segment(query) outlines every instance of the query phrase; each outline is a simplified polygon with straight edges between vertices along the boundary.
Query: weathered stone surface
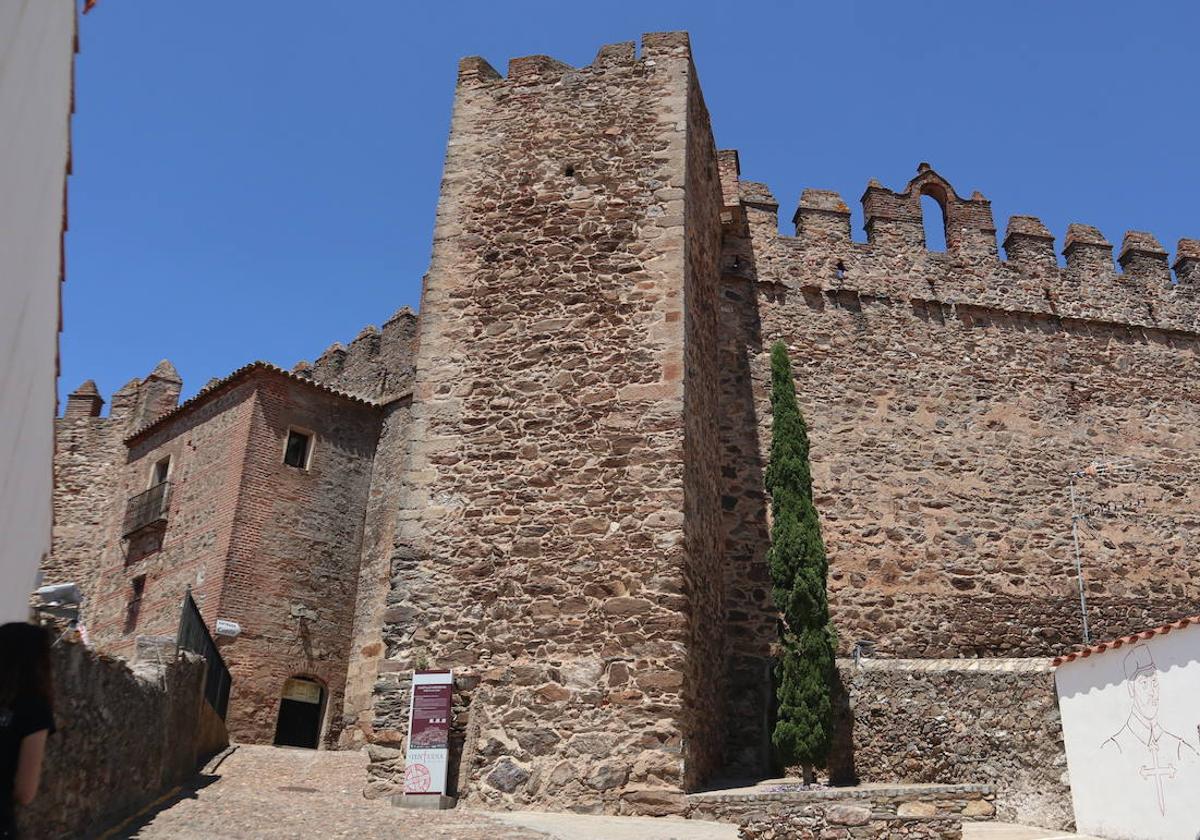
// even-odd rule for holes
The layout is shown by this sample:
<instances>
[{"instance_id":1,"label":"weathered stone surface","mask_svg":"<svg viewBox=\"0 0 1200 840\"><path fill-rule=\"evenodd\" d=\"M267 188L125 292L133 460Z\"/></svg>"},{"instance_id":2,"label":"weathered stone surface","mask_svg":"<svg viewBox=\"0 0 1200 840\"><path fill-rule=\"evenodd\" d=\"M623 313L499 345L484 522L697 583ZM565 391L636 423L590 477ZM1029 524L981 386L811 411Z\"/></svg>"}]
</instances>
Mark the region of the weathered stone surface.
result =
<instances>
[{"instance_id":1,"label":"weathered stone surface","mask_svg":"<svg viewBox=\"0 0 1200 840\"><path fill-rule=\"evenodd\" d=\"M996 814L996 808L992 803L982 800L967 803L960 813L963 817L970 818L990 818Z\"/></svg>"},{"instance_id":2,"label":"weathered stone surface","mask_svg":"<svg viewBox=\"0 0 1200 840\"><path fill-rule=\"evenodd\" d=\"M668 761L645 761L641 778L675 786L696 785L720 765L724 710L718 666L724 651L715 360L721 200L713 141L685 35L647 35L640 55L609 50L596 65L575 70L542 58L513 61L508 79L470 65L460 74L431 264L422 301L413 403L391 576L386 658L400 663L427 660L482 679L487 687L471 700L462 760L460 798L486 805L561 802L573 808L677 810L679 797L656 789L627 798L629 776L644 756L662 753ZM377 681L373 729L404 728L408 708L390 682ZM575 780L562 779L563 760L587 755ZM529 770L528 785L510 784L512 761Z\"/></svg>"},{"instance_id":3,"label":"weathered stone surface","mask_svg":"<svg viewBox=\"0 0 1200 840\"><path fill-rule=\"evenodd\" d=\"M859 820L864 813L872 820L894 820L936 818L961 820L975 817L965 813L972 810L982 815L996 794L992 785L915 783L873 784L858 786L805 788L797 784L762 783L746 788L697 793L688 796L688 817L742 823L767 817L805 812L813 814L830 812L835 820Z\"/></svg>"},{"instance_id":4,"label":"weathered stone surface","mask_svg":"<svg viewBox=\"0 0 1200 840\"><path fill-rule=\"evenodd\" d=\"M902 803L898 806L896 812L898 817L927 817L935 815L938 811L937 807L933 803L922 801L912 801Z\"/></svg>"},{"instance_id":5,"label":"weathered stone surface","mask_svg":"<svg viewBox=\"0 0 1200 840\"><path fill-rule=\"evenodd\" d=\"M849 207L835 192L805 189L795 216L796 236L779 236L777 203L765 185L740 180L737 152L717 152L685 33L659 33L601 50L592 66L575 69L542 55L515 59L506 79L478 57L462 61L421 320L404 310L268 387L219 381L178 413L179 377L165 364L114 394L108 419L87 383L72 394L58 431L55 543L46 581L80 581L99 644L128 655L131 580L148 575L137 632L170 632L183 588L192 584L206 617L241 620L244 636L225 646L236 675L231 723L242 738L270 739L282 680L303 672L327 686L326 744L373 745L369 796L391 794L400 784L413 668L454 668L451 789L470 804L666 812L715 772L759 774L768 768L771 670L779 630L766 565L769 347L777 339L789 345L812 442L814 487L830 561L830 602L843 656L862 640L881 658L930 662L843 673L855 727L857 773L870 779L995 782L998 813L1060 824L1067 812L1056 716L1041 676L940 663L940 657L1050 657L1080 641L1071 533L1073 480L1086 526L1080 533L1092 635L1120 635L1194 611L1198 588L1185 553L1200 535L1199 244L1181 239L1172 286L1167 253L1150 233L1127 234L1115 269L1112 244L1094 227L1071 225L1060 268L1051 233L1034 217L1013 217L1000 256L990 204L979 192L964 198L926 163L900 193L871 180L863 197L867 242L852 240ZM118 520L156 457L169 453L183 473L166 525L123 540ZM315 431L329 458L309 485L277 469L279 437L292 422ZM947 250L925 248L920 199L927 194L944 209ZM932 715L906 715L898 696Z\"/></svg>"},{"instance_id":6,"label":"weathered stone surface","mask_svg":"<svg viewBox=\"0 0 1200 840\"><path fill-rule=\"evenodd\" d=\"M223 723L203 698L204 662L188 655L176 662L173 647L165 665L158 665L155 657L131 670L126 663L64 640L53 647L53 677L57 688L54 709L57 731L48 740L39 793L32 805L18 813L23 837L89 837L149 803L167 789L190 778L201 764L228 743Z\"/></svg>"},{"instance_id":7,"label":"weathered stone surface","mask_svg":"<svg viewBox=\"0 0 1200 840\"><path fill-rule=\"evenodd\" d=\"M865 825L871 818L871 809L847 805L832 805L825 809L825 819L833 825L856 826ZM916 814L908 815L900 814L900 816L927 816L930 814Z\"/></svg>"},{"instance_id":8,"label":"weathered stone surface","mask_svg":"<svg viewBox=\"0 0 1200 840\"><path fill-rule=\"evenodd\" d=\"M636 788L630 787L621 794L621 812L626 813L653 816L663 816L683 813L687 806L686 796L681 792L672 788Z\"/></svg>"},{"instance_id":9,"label":"weathered stone surface","mask_svg":"<svg viewBox=\"0 0 1200 840\"><path fill-rule=\"evenodd\" d=\"M997 816L1002 820L1062 829L1071 828L1073 820L1056 692L1048 660L865 660L858 665L848 660L838 662L846 704L840 716L841 735L830 768L840 776L870 783L967 783L991 785L995 791L994 805L984 800L969 801L951 811L966 818ZM930 798L901 804L901 808L925 811L932 802L944 814L947 810Z\"/></svg>"},{"instance_id":10,"label":"weathered stone surface","mask_svg":"<svg viewBox=\"0 0 1200 840\"><path fill-rule=\"evenodd\" d=\"M962 836L962 821L945 817L882 818L867 809L847 805L805 806L776 812L750 814L739 823L739 840L891 840L895 838L911 838L923 840L959 840Z\"/></svg>"},{"instance_id":11,"label":"weathered stone surface","mask_svg":"<svg viewBox=\"0 0 1200 840\"><path fill-rule=\"evenodd\" d=\"M493 787L505 793L512 793L529 779L529 772L510 758L506 756L496 763L486 777L486 781Z\"/></svg>"},{"instance_id":12,"label":"weathered stone surface","mask_svg":"<svg viewBox=\"0 0 1200 840\"><path fill-rule=\"evenodd\" d=\"M629 775L629 769L626 765L613 762L603 762L594 766L588 774L586 782L588 786L598 791L604 791L624 785Z\"/></svg>"},{"instance_id":13,"label":"weathered stone surface","mask_svg":"<svg viewBox=\"0 0 1200 840\"><path fill-rule=\"evenodd\" d=\"M371 470L371 481L364 518L352 635L350 640L344 703L341 713L346 726L340 738L342 746L353 746L372 739L375 712L374 687L387 651L382 641L386 625L411 621L412 609L404 605L389 605L391 558L398 513L395 501L403 475L403 457L411 409L411 396L401 396L383 406L380 431ZM406 389L411 387L412 341L410 334L415 328L415 317L405 309L384 326L383 347L390 351L382 357L387 363L378 379L380 388ZM354 384L337 380L339 387ZM392 334L400 327L405 327L398 336Z\"/></svg>"},{"instance_id":14,"label":"weathered stone surface","mask_svg":"<svg viewBox=\"0 0 1200 840\"><path fill-rule=\"evenodd\" d=\"M721 325L722 502L727 522L726 579L732 719L727 753L737 768L762 770L766 757L764 672L778 633L765 562L768 529L762 477L769 440L769 349L779 339L790 347L801 407L809 424L816 500L829 557L830 608L844 655L860 638L873 641L879 657L1052 656L1082 641L1072 542L1070 484L1073 473L1088 527L1080 529L1092 636L1111 638L1194 612L1198 586L1180 552L1200 536L1200 506L1187 488L1200 486L1200 426L1197 422L1200 301L1186 286L1144 276L1163 267L1158 252L1147 257L1154 265L1116 274L1109 245L1095 229L1074 225L1068 239L1067 268L1060 268L1043 225L1028 217L1010 228L1008 261L999 259L989 204L979 195L963 198L926 164L902 193L872 182L864 198L869 241L855 242L831 203L800 202L795 238L778 233L777 204L763 185L738 182L735 168L725 170L726 193L741 195L725 227ZM943 253L925 249L919 199L930 194L945 207L949 243ZM1088 472L1096 461L1125 464L1116 471ZM1153 243L1133 237L1131 248L1153 251Z\"/></svg>"},{"instance_id":15,"label":"weathered stone surface","mask_svg":"<svg viewBox=\"0 0 1200 840\"><path fill-rule=\"evenodd\" d=\"M258 362L243 368L178 408L179 381L167 364L114 395L110 417L71 417L60 420L60 519L54 559L47 567L47 583L78 579L86 594L85 618L93 641L101 650L132 657L137 636L177 632L183 595L189 587L210 629L218 618L239 622L243 633L220 643L232 677L228 722L237 740L269 742L274 738L281 693L287 679L299 675L322 683L326 716L319 733L332 744L345 723L341 707L355 617L355 594L370 591L382 610L386 578L370 589L359 587L364 511L367 506L380 421L378 407ZM170 458L162 520L128 535L124 526L128 504L152 484L156 464ZM314 435L308 464L302 469L282 463L285 441L294 427ZM370 546L368 572L386 566L392 538L384 525L386 550ZM379 491L374 507L387 506Z\"/></svg>"}]
</instances>

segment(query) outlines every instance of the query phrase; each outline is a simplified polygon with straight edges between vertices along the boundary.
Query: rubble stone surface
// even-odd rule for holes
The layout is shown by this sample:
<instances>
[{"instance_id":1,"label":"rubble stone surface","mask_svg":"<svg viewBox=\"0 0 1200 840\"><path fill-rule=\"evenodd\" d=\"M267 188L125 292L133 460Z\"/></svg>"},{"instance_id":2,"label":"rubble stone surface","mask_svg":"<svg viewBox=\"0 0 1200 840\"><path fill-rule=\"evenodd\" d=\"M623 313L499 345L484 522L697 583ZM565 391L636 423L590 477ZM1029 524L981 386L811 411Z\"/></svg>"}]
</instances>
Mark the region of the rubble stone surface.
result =
<instances>
[{"instance_id":1,"label":"rubble stone surface","mask_svg":"<svg viewBox=\"0 0 1200 840\"><path fill-rule=\"evenodd\" d=\"M406 310L301 364L261 396L220 381L179 407L180 381L168 363L114 393L109 417L88 382L71 395L58 434L55 546L46 582L78 579L101 618L99 642L121 652L133 645L123 624L135 575L148 574L144 621L164 624L190 582L208 619L237 618L247 630L227 647L235 676L230 722L243 737L270 741L284 679L308 673L325 683L324 743L369 749L368 797L385 798L400 789L413 669L454 669L450 790L471 805L663 815L688 810L686 794L719 774L761 776L770 766L771 667L780 630L766 565L769 519L763 476L770 441L769 348L787 344L811 440L815 500L828 553L831 614L843 657L857 649L882 660L929 660L933 669L868 667L845 681L854 726L838 761L865 779L995 782L999 812L1062 822L1061 744L1046 675L936 663L1052 657L1083 640L1072 523L1079 522L1079 550L1092 637L1121 636L1192 613L1200 590L1187 549L1200 538L1200 241L1183 239L1172 257L1150 232L1111 236L1085 223L1065 230L1060 266L1053 233L1034 216L1013 216L1000 241L988 199L959 191L926 162L899 191L869 179L862 197L866 240L852 236L849 203L829 189L805 189L793 218L795 235L779 233L779 203L765 184L742 179L737 151L717 149L686 33L649 33L636 43L608 44L583 68L540 55L514 58L503 75L478 56L461 61L430 264L419 318ZM120 510L166 451L192 485L168 518L162 541L118 534ZM282 438L293 422L333 441L316 488L276 469ZM922 197L941 206L946 249L926 248ZM937 713L904 716L893 696Z\"/></svg>"},{"instance_id":2,"label":"rubble stone surface","mask_svg":"<svg viewBox=\"0 0 1200 840\"><path fill-rule=\"evenodd\" d=\"M153 801L156 797L191 778L199 764L228 744L224 724L203 698L204 662L188 654L176 661L173 643L163 665L155 655L131 669L127 663L87 648L83 644L63 640L52 648L53 678L57 688L54 707L56 730L48 739L38 795L30 806L17 810L22 838L85 837Z\"/></svg>"},{"instance_id":3,"label":"rubble stone surface","mask_svg":"<svg viewBox=\"0 0 1200 840\"><path fill-rule=\"evenodd\" d=\"M890 840L894 838L911 838L923 840L959 840L964 834L961 820L944 817L882 817L867 808L844 805L833 805L828 807L810 806L766 814L753 814L743 819L739 827L739 840Z\"/></svg>"},{"instance_id":4,"label":"rubble stone surface","mask_svg":"<svg viewBox=\"0 0 1200 840\"><path fill-rule=\"evenodd\" d=\"M839 662L840 680L845 689L845 702L833 769L836 774L866 783L987 784L995 790L994 802L975 802L960 814L1065 829L1074 826L1056 690L1049 662L1043 659L973 660L864 660L857 665L848 659Z\"/></svg>"}]
</instances>

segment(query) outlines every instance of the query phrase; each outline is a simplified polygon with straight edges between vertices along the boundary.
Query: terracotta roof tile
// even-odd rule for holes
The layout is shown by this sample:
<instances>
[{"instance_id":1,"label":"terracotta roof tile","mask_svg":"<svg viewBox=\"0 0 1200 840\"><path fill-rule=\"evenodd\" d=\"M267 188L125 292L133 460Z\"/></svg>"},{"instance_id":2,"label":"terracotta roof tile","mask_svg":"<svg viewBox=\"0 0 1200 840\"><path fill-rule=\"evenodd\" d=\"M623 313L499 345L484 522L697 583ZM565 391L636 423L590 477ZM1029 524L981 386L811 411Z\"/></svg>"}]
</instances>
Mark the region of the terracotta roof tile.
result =
<instances>
[{"instance_id":1,"label":"terracotta roof tile","mask_svg":"<svg viewBox=\"0 0 1200 840\"><path fill-rule=\"evenodd\" d=\"M316 382L311 379L286 370L268 362L259 360L252 362L237 369L222 379L211 381L194 396L138 428L124 438L124 442L128 445L152 431L168 420L186 412L198 404L205 401L216 392L245 378L253 373L260 372L282 377L321 392L370 407L379 407L380 403Z\"/></svg>"},{"instance_id":2,"label":"terracotta roof tile","mask_svg":"<svg viewBox=\"0 0 1200 840\"><path fill-rule=\"evenodd\" d=\"M1076 659L1086 658L1094 654L1104 652L1108 650L1117 649L1127 644L1132 644L1171 632L1172 630L1181 629L1190 625L1200 625L1200 614L1179 619L1174 622L1109 641L1098 643L1053 659L1051 665L1056 667Z\"/></svg>"}]
</instances>

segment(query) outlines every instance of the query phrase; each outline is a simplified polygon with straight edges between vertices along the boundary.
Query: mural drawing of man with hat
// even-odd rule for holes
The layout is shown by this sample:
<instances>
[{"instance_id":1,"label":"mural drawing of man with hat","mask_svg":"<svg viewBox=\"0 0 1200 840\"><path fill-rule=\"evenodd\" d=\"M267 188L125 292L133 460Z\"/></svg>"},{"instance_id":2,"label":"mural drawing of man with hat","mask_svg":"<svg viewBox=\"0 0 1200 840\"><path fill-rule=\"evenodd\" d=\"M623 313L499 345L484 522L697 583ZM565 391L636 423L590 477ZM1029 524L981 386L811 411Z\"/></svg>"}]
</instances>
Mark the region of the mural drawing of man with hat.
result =
<instances>
[{"instance_id":1,"label":"mural drawing of man with hat","mask_svg":"<svg viewBox=\"0 0 1200 840\"><path fill-rule=\"evenodd\" d=\"M1128 757L1129 764L1141 778L1153 784L1156 791L1159 811L1165 815L1164 783L1174 778L1181 764L1198 758L1196 749L1185 740L1164 730L1158 720L1160 699L1157 669L1149 648L1144 644L1136 644L1124 658L1126 686L1132 701L1131 711L1124 725L1100 746L1101 752L1114 752Z\"/></svg>"}]
</instances>

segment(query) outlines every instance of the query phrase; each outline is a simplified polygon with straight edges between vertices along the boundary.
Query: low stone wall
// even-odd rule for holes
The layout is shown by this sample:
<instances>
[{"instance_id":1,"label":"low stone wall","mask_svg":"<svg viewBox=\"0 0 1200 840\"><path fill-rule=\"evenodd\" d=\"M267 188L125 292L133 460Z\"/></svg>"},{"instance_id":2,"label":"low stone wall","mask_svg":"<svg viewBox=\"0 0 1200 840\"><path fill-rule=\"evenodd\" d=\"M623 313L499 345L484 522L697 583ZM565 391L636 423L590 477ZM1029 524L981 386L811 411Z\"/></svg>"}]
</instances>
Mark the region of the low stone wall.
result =
<instances>
[{"instance_id":1,"label":"low stone wall","mask_svg":"<svg viewBox=\"0 0 1200 840\"><path fill-rule=\"evenodd\" d=\"M827 806L807 806L781 813L758 813L746 817L739 826L739 840L868 840L888 840L892 838L911 838L915 840L959 840L962 836L962 823L959 819L944 817L920 817L908 818L873 813L869 808L844 805Z\"/></svg>"},{"instance_id":2,"label":"low stone wall","mask_svg":"<svg viewBox=\"0 0 1200 840\"><path fill-rule=\"evenodd\" d=\"M1071 828L1073 821L1057 698L1048 659L916 660L863 659L858 665L848 659L838 663L845 696L838 750L830 769L835 778L855 778L864 783L977 783L995 786L996 819L1059 829Z\"/></svg>"},{"instance_id":3,"label":"low stone wall","mask_svg":"<svg viewBox=\"0 0 1200 840\"><path fill-rule=\"evenodd\" d=\"M993 786L968 784L946 785L921 784L905 785L880 785L868 784L859 786L803 789L798 785L765 783L749 788L688 795L688 817L742 823L748 820L759 820L768 816L781 816L793 813L839 809L865 810L874 820L943 818L959 821L991 820L995 813Z\"/></svg>"},{"instance_id":4,"label":"low stone wall","mask_svg":"<svg viewBox=\"0 0 1200 840\"><path fill-rule=\"evenodd\" d=\"M163 665L142 661L133 670L124 662L65 640L54 647L55 715L58 732L49 738L40 791L33 804L19 815L24 838L72 838L92 836L134 812L194 774L204 760L228 743L223 724L203 698L204 662L192 657L175 663L173 646Z\"/></svg>"}]
</instances>

